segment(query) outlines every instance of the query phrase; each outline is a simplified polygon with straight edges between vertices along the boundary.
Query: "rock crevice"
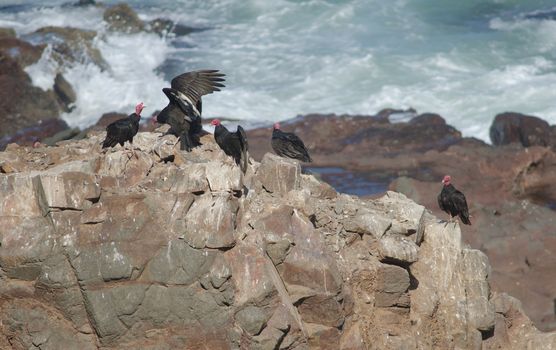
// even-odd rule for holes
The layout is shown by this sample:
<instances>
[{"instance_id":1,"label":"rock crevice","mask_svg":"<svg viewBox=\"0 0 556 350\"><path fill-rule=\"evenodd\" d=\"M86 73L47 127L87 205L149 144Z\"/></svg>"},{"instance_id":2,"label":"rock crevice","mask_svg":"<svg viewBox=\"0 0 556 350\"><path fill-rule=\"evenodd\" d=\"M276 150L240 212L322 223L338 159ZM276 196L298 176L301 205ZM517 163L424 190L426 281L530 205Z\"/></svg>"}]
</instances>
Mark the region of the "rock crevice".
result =
<instances>
[{"instance_id":1,"label":"rock crevice","mask_svg":"<svg viewBox=\"0 0 556 350\"><path fill-rule=\"evenodd\" d=\"M298 163L267 154L261 163L252 161L245 177L218 148L210 135L201 139L202 145L186 155L169 144L156 142L161 133L139 133L134 141L137 157L130 157L118 147L102 154L99 144L103 133L76 142L63 142L54 147L31 149L11 146L0 155L0 167L15 170L0 175L0 219L1 235L0 258L0 334L13 348L118 349L145 348L278 349L520 349L524 348L547 349L556 346L556 334L538 332L524 313L516 300L504 294L492 294L489 285L490 266L484 253L462 246L459 226L442 222L403 195L392 191L373 201L338 193L310 175L302 174Z\"/></svg>"}]
</instances>

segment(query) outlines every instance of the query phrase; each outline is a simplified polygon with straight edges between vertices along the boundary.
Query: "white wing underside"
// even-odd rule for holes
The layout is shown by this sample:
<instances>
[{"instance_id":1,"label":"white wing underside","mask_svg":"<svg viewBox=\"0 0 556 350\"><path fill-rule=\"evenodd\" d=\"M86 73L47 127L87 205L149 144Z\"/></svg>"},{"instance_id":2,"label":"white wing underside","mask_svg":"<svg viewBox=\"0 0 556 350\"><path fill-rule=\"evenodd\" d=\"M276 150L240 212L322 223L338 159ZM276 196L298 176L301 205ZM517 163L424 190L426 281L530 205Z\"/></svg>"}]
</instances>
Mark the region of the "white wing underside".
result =
<instances>
[{"instance_id":1,"label":"white wing underside","mask_svg":"<svg viewBox=\"0 0 556 350\"><path fill-rule=\"evenodd\" d=\"M192 110L196 118L201 116L195 105L195 103L194 105L189 97L178 90L176 90L177 92L177 97L188 105Z\"/></svg>"}]
</instances>

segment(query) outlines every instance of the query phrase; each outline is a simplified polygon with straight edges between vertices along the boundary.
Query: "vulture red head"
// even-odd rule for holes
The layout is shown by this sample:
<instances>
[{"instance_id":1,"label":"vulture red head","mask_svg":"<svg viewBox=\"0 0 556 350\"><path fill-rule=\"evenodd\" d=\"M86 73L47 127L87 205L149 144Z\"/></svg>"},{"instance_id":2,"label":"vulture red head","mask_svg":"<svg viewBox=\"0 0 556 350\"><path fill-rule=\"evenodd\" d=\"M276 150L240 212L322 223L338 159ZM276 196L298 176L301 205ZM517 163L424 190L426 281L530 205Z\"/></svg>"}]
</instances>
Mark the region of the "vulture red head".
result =
<instances>
[{"instance_id":1,"label":"vulture red head","mask_svg":"<svg viewBox=\"0 0 556 350\"><path fill-rule=\"evenodd\" d=\"M216 119L214 119L211 121L211 125L216 126L221 125L221 124L220 120Z\"/></svg>"},{"instance_id":2,"label":"vulture red head","mask_svg":"<svg viewBox=\"0 0 556 350\"><path fill-rule=\"evenodd\" d=\"M451 181L451 176L447 175L443 177L442 183L445 187L446 186L450 185Z\"/></svg>"},{"instance_id":3,"label":"vulture red head","mask_svg":"<svg viewBox=\"0 0 556 350\"><path fill-rule=\"evenodd\" d=\"M137 104L135 108L135 113L140 116L142 111L143 110L145 106L144 105L142 101L141 103Z\"/></svg>"},{"instance_id":4,"label":"vulture red head","mask_svg":"<svg viewBox=\"0 0 556 350\"><path fill-rule=\"evenodd\" d=\"M275 124L274 122L273 129L276 130L280 130L280 123L276 122Z\"/></svg>"}]
</instances>

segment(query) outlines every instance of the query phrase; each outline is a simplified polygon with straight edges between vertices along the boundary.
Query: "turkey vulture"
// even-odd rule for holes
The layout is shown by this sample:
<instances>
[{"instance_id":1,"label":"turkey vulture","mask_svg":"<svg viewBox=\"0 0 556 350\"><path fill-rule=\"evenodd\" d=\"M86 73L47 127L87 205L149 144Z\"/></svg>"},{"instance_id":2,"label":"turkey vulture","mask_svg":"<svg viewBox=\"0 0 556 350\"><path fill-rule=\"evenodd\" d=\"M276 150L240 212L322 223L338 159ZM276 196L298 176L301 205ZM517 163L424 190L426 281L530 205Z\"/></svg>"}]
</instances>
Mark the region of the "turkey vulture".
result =
<instances>
[{"instance_id":1,"label":"turkey vulture","mask_svg":"<svg viewBox=\"0 0 556 350\"><path fill-rule=\"evenodd\" d=\"M469 218L468 208L467 204L466 199L463 193L457 190L451 183L451 178L448 174L442 179L443 188L441 192L438 196L438 204L441 210L449 214L452 218L458 216L464 224L471 225Z\"/></svg>"},{"instance_id":2,"label":"turkey vulture","mask_svg":"<svg viewBox=\"0 0 556 350\"><path fill-rule=\"evenodd\" d=\"M170 124L170 133L180 138L180 150L190 151L194 146L193 137L202 131L201 118L202 107L201 96L215 92L226 86L221 83L226 80L222 77L226 76L217 70L200 70L198 71L186 72L172 79L170 88L163 88L162 90L169 100L168 104L154 119L155 122Z\"/></svg>"},{"instance_id":3,"label":"turkey vulture","mask_svg":"<svg viewBox=\"0 0 556 350\"><path fill-rule=\"evenodd\" d=\"M123 146L126 141L132 142L134 137L137 133L139 129L139 121L141 117L140 115L144 107L142 102L135 106L135 113L130 114L128 117L120 119L108 125L106 129L107 133L105 140L103 141L102 148L113 147L119 144Z\"/></svg>"},{"instance_id":4,"label":"turkey vulture","mask_svg":"<svg viewBox=\"0 0 556 350\"><path fill-rule=\"evenodd\" d=\"M275 153L280 156L290 158L297 159L304 162L312 162L312 160L308 153L307 149L302 141L299 137L292 133L284 132L280 130L280 123L275 123L273 128L273 132L271 141L271 145Z\"/></svg>"},{"instance_id":5,"label":"turkey vulture","mask_svg":"<svg viewBox=\"0 0 556 350\"><path fill-rule=\"evenodd\" d=\"M244 129L238 124L237 131L233 133L229 132L227 128L221 125L219 119L215 119L210 123L215 126L215 130L214 135L216 142L227 155L233 157L237 165L239 165L243 173L246 173L248 162L248 141Z\"/></svg>"}]
</instances>

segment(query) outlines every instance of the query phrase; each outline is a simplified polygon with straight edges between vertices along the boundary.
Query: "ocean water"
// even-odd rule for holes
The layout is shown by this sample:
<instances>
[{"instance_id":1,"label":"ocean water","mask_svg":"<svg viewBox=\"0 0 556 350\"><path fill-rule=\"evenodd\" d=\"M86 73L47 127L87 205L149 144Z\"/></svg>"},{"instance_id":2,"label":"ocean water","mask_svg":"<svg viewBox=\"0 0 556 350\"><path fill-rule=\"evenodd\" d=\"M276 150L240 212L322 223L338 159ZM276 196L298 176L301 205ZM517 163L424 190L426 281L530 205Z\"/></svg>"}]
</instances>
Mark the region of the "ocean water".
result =
<instances>
[{"instance_id":1,"label":"ocean water","mask_svg":"<svg viewBox=\"0 0 556 350\"><path fill-rule=\"evenodd\" d=\"M222 117L241 119L246 125L285 119L312 112L327 113L373 114L384 108L414 108L421 112L438 112L466 135L488 140L488 128L497 112L512 111L534 114L556 124L556 1L478 0L454 1L430 0L402 0L382 1L360 0L160 0L127 1L143 19L168 18L185 25L206 29L184 37L161 37L145 33L127 35L108 32L102 19L102 10L94 7L76 8L62 5L65 1L1 0L0 5L0 26L11 26L22 36L46 25L67 26L97 30L100 34L94 42L111 68L105 71L88 62L58 67L52 62L47 50L39 62L27 69L36 85L46 89L52 86L56 71L61 69L69 82L75 87L78 97L75 109L62 117L72 126L86 126L95 122L104 111L131 112L136 102L143 101L147 106L146 113L165 107L166 99L160 90L176 75L185 71L203 68L218 68L227 74L227 87L221 92L208 96L204 100L203 111L205 118Z\"/></svg>"}]
</instances>

